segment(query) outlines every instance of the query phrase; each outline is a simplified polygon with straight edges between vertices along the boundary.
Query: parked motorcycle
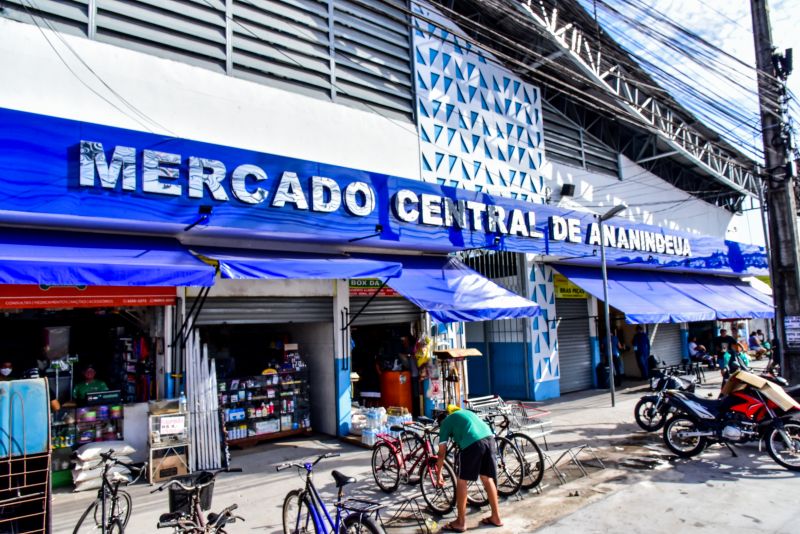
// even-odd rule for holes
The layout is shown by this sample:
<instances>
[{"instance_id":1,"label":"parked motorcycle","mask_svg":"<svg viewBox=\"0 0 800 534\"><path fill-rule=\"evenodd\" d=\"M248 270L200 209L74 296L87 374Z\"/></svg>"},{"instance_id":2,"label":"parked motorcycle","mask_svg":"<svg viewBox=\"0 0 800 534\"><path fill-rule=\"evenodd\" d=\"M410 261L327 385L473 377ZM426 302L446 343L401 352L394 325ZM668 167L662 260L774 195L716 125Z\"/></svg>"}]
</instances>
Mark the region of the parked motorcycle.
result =
<instances>
[{"instance_id":1,"label":"parked motorcycle","mask_svg":"<svg viewBox=\"0 0 800 534\"><path fill-rule=\"evenodd\" d=\"M668 416L672 410L669 405L668 398L665 394L667 390L673 390L694 393L696 385L696 380L686 380L673 373L659 378L654 388L656 394L645 395L638 401L634 409L634 413L637 424L646 431L653 432L663 427Z\"/></svg>"},{"instance_id":2,"label":"parked motorcycle","mask_svg":"<svg viewBox=\"0 0 800 534\"><path fill-rule=\"evenodd\" d=\"M668 420L663 431L663 439L668 448L677 455L686 458L698 455L711 443L725 444L735 456L732 445L764 440L769 455L776 463L789 470L800 471L800 406L796 402L787 410L782 409L759 389L749 385L718 400L705 399L689 393L669 390L665 393L676 414Z\"/></svg>"}]
</instances>

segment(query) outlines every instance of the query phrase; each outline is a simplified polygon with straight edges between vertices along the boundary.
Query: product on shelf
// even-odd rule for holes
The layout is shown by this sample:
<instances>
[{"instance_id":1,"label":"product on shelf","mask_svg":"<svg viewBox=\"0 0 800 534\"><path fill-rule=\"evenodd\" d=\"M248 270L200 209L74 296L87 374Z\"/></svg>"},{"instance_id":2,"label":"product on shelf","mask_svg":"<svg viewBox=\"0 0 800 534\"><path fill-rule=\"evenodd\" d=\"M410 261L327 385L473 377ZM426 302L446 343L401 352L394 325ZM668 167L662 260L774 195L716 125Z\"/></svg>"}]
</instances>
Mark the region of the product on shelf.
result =
<instances>
[{"instance_id":1,"label":"product on shelf","mask_svg":"<svg viewBox=\"0 0 800 534\"><path fill-rule=\"evenodd\" d=\"M284 348L285 352L283 365L272 363L258 376L239 377L219 381L218 388L220 406L229 441L233 441L280 433L310 429L310 398L307 368L297 350L297 345L287 344Z\"/></svg>"}]
</instances>

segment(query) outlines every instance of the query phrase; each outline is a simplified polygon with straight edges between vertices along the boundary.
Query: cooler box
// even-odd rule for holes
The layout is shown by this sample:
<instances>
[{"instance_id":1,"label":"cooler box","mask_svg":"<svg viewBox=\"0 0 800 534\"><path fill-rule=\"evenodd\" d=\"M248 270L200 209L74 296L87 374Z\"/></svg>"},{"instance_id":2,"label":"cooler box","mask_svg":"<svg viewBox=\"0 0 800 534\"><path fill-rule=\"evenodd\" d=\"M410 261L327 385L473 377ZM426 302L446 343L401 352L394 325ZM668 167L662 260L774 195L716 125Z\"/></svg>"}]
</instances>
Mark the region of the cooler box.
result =
<instances>
[{"instance_id":1,"label":"cooler box","mask_svg":"<svg viewBox=\"0 0 800 534\"><path fill-rule=\"evenodd\" d=\"M7 421L0 434L10 434L10 447L12 456L46 453L50 448L49 435L49 395L46 379L27 379L23 380L15 380L5 383L10 385L8 396L4 395L5 401L0 400L0 410L9 414L0 416L0 425ZM1 409L4 402L9 409Z\"/></svg>"},{"instance_id":2,"label":"cooler box","mask_svg":"<svg viewBox=\"0 0 800 534\"><path fill-rule=\"evenodd\" d=\"M10 446L10 386L11 382L0 382L0 458L4 458L9 456Z\"/></svg>"},{"instance_id":3,"label":"cooler box","mask_svg":"<svg viewBox=\"0 0 800 534\"><path fill-rule=\"evenodd\" d=\"M384 371L381 375L381 404L385 407L404 407L410 412L412 412L412 396L411 375L410 371Z\"/></svg>"}]
</instances>

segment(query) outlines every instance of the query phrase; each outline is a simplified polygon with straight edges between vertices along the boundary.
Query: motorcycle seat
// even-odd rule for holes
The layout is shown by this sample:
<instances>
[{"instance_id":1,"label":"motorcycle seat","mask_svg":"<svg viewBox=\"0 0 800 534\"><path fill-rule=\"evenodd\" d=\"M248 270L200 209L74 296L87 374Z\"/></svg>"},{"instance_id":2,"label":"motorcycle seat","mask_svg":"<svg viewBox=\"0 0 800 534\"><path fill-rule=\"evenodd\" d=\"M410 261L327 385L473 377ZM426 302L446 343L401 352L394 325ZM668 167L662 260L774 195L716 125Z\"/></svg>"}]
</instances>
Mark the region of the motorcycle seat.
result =
<instances>
[{"instance_id":1,"label":"motorcycle seat","mask_svg":"<svg viewBox=\"0 0 800 534\"><path fill-rule=\"evenodd\" d=\"M710 399L690 394L686 394L687 398L712 410L716 410L720 408L725 400L715 399Z\"/></svg>"}]
</instances>

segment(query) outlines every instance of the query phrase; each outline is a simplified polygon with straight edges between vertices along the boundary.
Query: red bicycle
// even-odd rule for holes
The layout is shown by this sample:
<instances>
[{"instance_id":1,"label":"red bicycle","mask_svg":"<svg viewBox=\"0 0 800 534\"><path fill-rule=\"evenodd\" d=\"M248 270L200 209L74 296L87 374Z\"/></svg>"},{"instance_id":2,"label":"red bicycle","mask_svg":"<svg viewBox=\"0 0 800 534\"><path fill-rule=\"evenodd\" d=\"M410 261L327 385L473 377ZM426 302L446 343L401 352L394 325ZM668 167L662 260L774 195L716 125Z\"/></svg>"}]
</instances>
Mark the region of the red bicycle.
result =
<instances>
[{"instance_id":1,"label":"red bicycle","mask_svg":"<svg viewBox=\"0 0 800 534\"><path fill-rule=\"evenodd\" d=\"M439 486L436 469L437 453L434 445L435 423L431 418L419 417L417 422L407 424L403 426L392 426L390 431L398 433L398 437L383 433L377 436L378 441L373 448L372 461L372 472L377 484L384 492L391 493L395 491L401 481L410 485L419 484L422 496L430 510L439 514L449 513L455 504L456 475L450 462L445 462L442 473L445 483Z\"/></svg>"}]
</instances>

